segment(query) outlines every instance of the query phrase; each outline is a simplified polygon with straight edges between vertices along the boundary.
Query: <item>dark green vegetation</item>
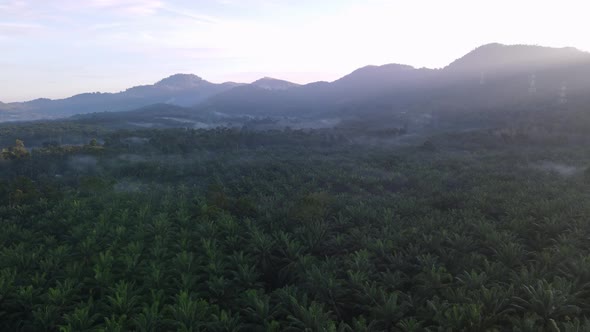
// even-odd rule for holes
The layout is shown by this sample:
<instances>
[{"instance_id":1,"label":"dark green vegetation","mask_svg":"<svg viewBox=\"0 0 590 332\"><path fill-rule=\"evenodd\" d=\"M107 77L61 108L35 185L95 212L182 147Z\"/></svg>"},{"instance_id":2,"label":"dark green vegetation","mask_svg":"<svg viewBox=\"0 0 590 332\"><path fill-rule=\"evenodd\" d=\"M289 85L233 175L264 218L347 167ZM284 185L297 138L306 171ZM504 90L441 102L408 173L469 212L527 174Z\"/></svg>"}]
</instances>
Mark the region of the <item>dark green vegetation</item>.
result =
<instances>
[{"instance_id":1,"label":"dark green vegetation","mask_svg":"<svg viewBox=\"0 0 590 332\"><path fill-rule=\"evenodd\" d=\"M564 135L548 136L542 129L472 131L417 139L400 146L399 130L366 137L336 129L256 132L236 129L193 130L177 129L132 131L97 129L68 122L1 127L0 138L7 149L0 160L0 331L531 331L586 331L590 329L590 182L586 166L590 164L587 148ZM34 139L37 147L29 152L15 139ZM85 144L73 146L63 142L84 140ZM532 133L545 138L540 145Z\"/></svg>"}]
</instances>

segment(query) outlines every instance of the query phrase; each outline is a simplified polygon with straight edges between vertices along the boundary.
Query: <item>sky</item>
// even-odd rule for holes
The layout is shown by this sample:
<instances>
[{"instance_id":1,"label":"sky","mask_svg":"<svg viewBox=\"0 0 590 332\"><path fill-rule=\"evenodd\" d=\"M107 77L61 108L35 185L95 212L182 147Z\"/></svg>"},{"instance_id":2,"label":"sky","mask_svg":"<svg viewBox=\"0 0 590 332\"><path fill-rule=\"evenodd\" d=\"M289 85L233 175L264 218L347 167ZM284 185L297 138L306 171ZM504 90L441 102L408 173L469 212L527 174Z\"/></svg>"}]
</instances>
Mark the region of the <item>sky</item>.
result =
<instances>
[{"instance_id":1,"label":"sky","mask_svg":"<svg viewBox=\"0 0 590 332\"><path fill-rule=\"evenodd\" d=\"M149 84L176 73L193 73L211 82L220 83L225 81L248 82L267 76L302 83L317 81L332 81L366 65L401 63L418 67L441 68L480 45L495 42L507 44L530 44L558 47L571 46L590 51L590 21L586 18L590 5L583 0L493 0L188 0L0 0L0 102L23 101L41 97L61 98L84 92L117 92L136 85Z\"/></svg>"}]
</instances>

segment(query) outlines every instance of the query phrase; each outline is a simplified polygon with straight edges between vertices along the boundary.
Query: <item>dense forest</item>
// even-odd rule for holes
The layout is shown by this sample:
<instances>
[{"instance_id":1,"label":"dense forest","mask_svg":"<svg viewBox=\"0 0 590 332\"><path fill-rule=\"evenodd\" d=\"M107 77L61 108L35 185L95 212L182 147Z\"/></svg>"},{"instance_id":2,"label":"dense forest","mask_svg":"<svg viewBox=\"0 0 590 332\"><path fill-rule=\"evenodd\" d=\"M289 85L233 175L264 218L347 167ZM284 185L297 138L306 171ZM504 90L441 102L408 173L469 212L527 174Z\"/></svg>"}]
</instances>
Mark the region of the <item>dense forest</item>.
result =
<instances>
[{"instance_id":1,"label":"dense forest","mask_svg":"<svg viewBox=\"0 0 590 332\"><path fill-rule=\"evenodd\" d=\"M590 330L590 156L584 141L559 133L534 135L532 126L517 129L457 131L413 138L403 129L361 135L348 129L250 130L246 128L114 130L69 122L50 122L0 126L0 228L0 331L586 331Z\"/></svg>"}]
</instances>

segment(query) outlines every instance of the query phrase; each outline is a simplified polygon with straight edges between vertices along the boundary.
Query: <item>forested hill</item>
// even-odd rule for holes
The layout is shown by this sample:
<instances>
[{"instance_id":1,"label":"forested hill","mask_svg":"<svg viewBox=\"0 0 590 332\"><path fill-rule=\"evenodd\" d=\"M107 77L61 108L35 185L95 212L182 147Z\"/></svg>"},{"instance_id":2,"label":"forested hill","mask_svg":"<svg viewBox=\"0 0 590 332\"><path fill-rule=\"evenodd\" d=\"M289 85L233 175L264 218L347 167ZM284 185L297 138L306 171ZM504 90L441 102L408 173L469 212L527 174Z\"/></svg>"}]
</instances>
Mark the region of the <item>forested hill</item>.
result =
<instances>
[{"instance_id":1,"label":"forested hill","mask_svg":"<svg viewBox=\"0 0 590 332\"><path fill-rule=\"evenodd\" d=\"M538 46L489 44L480 47L441 69L416 68L405 65L393 64L363 67L333 82L319 82L302 85L266 77L250 84L223 83L213 84L193 75L175 75L152 85L135 87L117 94L94 93L84 94L61 100L40 99L24 103L0 104L0 120L25 120L41 118L55 118L84 113L131 110L157 103L166 103L179 106L190 106L193 113L211 112L235 116L299 116L350 115L363 116L417 111L435 113L461 111L492 110L500 108L534 109L541 107L556 107L562 104L585 105L590 99L590 54L573 48L551 48Z\"/></svg>"},{"instance_id":2,"label":"forested hill","mask_svg":"<svg viewBox=\"0 0 590 332\"><path fill-rule=\"evenodd\" d=\"M37 99L32 101L19 103L0 104L0 121L15 120L29 120L53 118L62 118L78 114L97 112L106 112L127 111L159 103L166 103L181 106L192 106L211 96L235 87L240 84L230 82L215 84L207 81L195 75L187 74L177 74L161 80L153 85L145 85L133 87L118 93L85 93L73 96L69 98L56 100L44 99Z\"/></svg>"},{"instance_id":3,"label":"forested hill","mask_svg":"<svg viewBox=\"0 0 590 332\"><path fill-rule=\"evenodd\" d=\"M433 112L460 109L488 109L527 106L531 108L542 105L555 105L560 103L562 95L570 103L586 103L590 90L590 54L571 48L550 48L535 46L508 46L497 44L490 44L478 48L442 69L435 70L394 64L364 67L332 83L315 83L284 91L256 91L246 94L240 89L233 89L211 98L202 104L202 108L213 109L220 112L236 114L286 114L291 115L328 112L343 114L392 113L419 109Z\"/></svg>"}]
</instances>

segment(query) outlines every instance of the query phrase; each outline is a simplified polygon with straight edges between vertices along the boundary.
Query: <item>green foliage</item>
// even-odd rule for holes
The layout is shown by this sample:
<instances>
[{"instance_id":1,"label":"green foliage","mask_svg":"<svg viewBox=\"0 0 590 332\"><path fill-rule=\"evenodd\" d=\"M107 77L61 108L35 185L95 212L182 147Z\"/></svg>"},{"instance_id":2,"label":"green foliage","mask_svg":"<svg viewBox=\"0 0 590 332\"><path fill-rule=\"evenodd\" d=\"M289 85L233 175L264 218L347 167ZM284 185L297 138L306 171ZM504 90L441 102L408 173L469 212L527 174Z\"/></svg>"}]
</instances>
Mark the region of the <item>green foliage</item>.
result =
<instances>
[{"instance_id":1,"label":"green foliage","mask_svg":"<svg viewBox=\"0 0 590 332\"><path fill-rule=\"evenodd\" d=\"M29 151L25 148L24 142L21 140L17 139L14 146L4 149L2 149L0 156L0 161L1 159L10 160L14 160L26 158L30 156L30 155Z\"/></svg>"},{"instance_id":2,"label":"green foliage","mask_svg":"<svg viewBox=\"0 0 590 332\"><path fill-rule=\"evenodd\" d=\"M23 331L586 331L590 315L590 199L584 165L590 164L585 149L572 146L510 146L461 150L444 140L436 140L436 150L417 143L402 146L356 145L349 139L336 139L343 132L293 130L257 132L233 129L117 131L103 135L77 127L72 130L84 145L46 144L25 157L1 160L0 192L0 330ZM579 165L579 172L567 175L535 168L543 160ZM12 128L10 135L47 141L55 140ZM47 132L59 132L58 128L44 125ZM466 139L460 133L454 139Z\"/></svg>"}]
</instances>

